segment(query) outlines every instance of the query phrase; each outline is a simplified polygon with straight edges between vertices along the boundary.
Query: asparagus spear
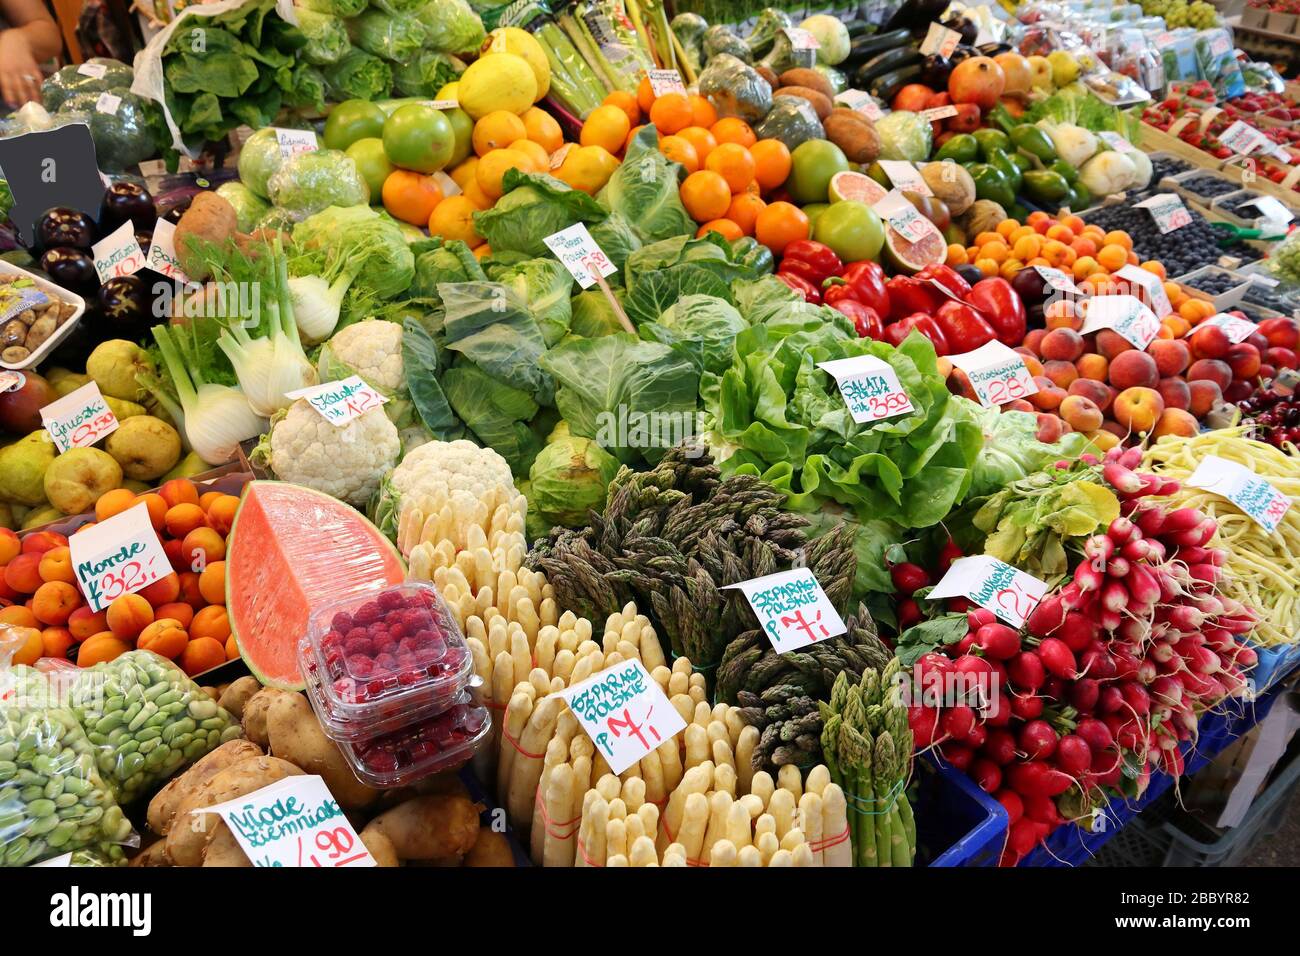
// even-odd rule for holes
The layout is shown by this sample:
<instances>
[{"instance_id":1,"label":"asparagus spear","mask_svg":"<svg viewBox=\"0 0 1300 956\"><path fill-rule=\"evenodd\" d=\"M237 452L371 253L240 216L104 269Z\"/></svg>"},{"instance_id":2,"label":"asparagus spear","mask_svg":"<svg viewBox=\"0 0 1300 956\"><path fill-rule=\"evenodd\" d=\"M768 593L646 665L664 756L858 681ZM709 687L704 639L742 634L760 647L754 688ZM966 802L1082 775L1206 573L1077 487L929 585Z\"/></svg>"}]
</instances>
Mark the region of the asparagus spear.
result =
<instances>
[{"instance_id":1,"label":"asparagus spear","mask_svg":"<svg viewBox=\"0 0 1300 956\"><path fill-rule=\"evenodd\" d=\"M847 726L841 730L842 738L848 740L850 753L856 766L857 774L854 805L856 813L857 857L858 866L865 867L879 866L879 844L876 830L879 819L870 812L875 800L873 785L873 753L871 741L852 726Z\"/></svg>"},{"instance_id":2,"label":"asparagus spear","mask_svg":"<svg viewBox=\"0 0 1300 956\"><path fill-rule=\"evenodd\" d=\"M872 763L874 794L873 808L876 837L877 866L892 866L892 819L888 802L895 797L894 754L892 736L887 731L876 737Z\"/></svg>"}]
</instances>

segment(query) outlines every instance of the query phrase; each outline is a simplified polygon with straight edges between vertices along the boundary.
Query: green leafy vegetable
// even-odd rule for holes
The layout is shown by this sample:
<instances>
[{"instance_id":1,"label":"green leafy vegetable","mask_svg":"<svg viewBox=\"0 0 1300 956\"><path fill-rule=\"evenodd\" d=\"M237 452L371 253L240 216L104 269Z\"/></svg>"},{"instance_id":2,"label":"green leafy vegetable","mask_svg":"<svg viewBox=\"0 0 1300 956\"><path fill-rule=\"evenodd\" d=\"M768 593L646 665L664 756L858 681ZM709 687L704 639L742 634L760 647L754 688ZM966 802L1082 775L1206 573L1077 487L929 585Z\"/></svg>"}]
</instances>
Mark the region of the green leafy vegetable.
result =
<instances>
[{"instance_id":1,"label":"green leafy vegetable","mask_svg":"<svg viewBox=\"0 0 1300 956\"><path fill-rule=\"evenodd\" d=\"M682 205L679 195L679 183L682 167L666 158L658 149L658 133L648 124L636 135L628 146L623 160L596 198L601 204L612 211L620 214L631 224L642 244L695 232L695 223Z\"/></svg>"},{"instance_id":2,"label":"green leafy vegetable","mask_svg":"<svg viewBox=\"0 0 1300 956\"><path fill-rule=\"evenodd\" d=\"M437 440L450 441L464 437L464 429L452 410L437 377L442 360L440 351L434 339L420 321L409 316L403 323L402 349L403 367L413 404L420 420L431 435Z\"/></svg>"},{"instance_id":3,"label":"green leafy vegetable","mask_svg":"<svg viewBox=\"0 0 1300 956\"><path fill-rule=\"evenodd\" d=\"M601 223L609 214L594 198L548 175L523 173L516 169L509 169L503 179L504 194L491 209L475 212L473 216L476 228L496 253L515 251L534 257L550 255L543 239L577 222Z\"/></svg>"},{"instance_id":4,"label":"green leafy vegetable","mask_svg":"<svg viewBox=\"0 0 1300 956\"><path fill-rule=\"evenodd\" d=\"M388 96L393 86L393 76L391 67L381 59L363 50L353 49L341 58L327 74L327 88L332 99L338 101L355 98L374 101Z\"/></svg>"},{"instance_id":5,"label":"green leafy vegetable","mask_svg":"<svg viewBox=\"0 0 1300 956\"><path fill-rule=\"evenodd\" d=\"M573 335L589 338L593 338L625 331L618 317L610 305L608 299L600 289L594 288L580 293L571 299L572 315L570 330ZM612 291L615 299L620 305L624 304L625 292L615 287Z\"/></svg>"},{"instance_id":6,"label":"green leafy vegetable","mask_svg":"<svg viewBox=\"0 0 1300 956\"><path fill-rule=\"evenodd\" d=\"M440 237L432 237L412 244L410 248L414 256L415 277L411 290L413 296L436 299L439 283L483 282L488 278L470 249L462 240L445 241Z\"/></svg>"},{"instance_id":7,"label":"green leafy vegetable","mask_svg":"<svg viewBox=\"0 0 1300 956\"><path fill-rule=\"evenodd\" d=\"M335 64L352 49L346 26L342 20L329 14L318 12L300 5L296 12L299 23L299 28L308 39L301 54L307 62L318 66Z\"/></svg>"},{"instance_id":8,"label":"green leafy vegetable","mask_svg":"<svg viewBox=\"0 0 1300 956\"><path fill-rule=\"evenodd\" d=\"M1073 460L1090 446L1087 437L1075 431L1065 435L1057 442L1048 444L1037 440L1037 419L1033 414L1022 412L1002 412L996 408L986 408L971 402L970 409L983 430L984 443L974 467L969 497L977 498L996 493L1029 474L1045 467L1058 459ZM961 403L969 400L958 398Z\"/></svg>"},{"instance_id":9,"label":"green leafy vegetable","mask_svg":"<svg viewBox=\"0 0 1300 956\"><path fill-rule=\"evenodd\" d=\"M425 37L425 29L421 21L410 15L400 14L394 15L373 7L348 22L349 35L353 44L367 52L395 63L403 63L422 48Z\"/></svg>"},{"instance_id":10,"label":"green leafy vegetable","mask_svg":"<svg viewBox=\"0 0 1300 956\"><path fill-rule=\"evenodd\" d=\"M331 257L345 261L349 272L354 275L353 288L383 299L395 298L411 287L415 274L415 259L397 224L392 218L364 204L345 207L329 207L296 225L293 230L294 242L302 247L318 249Z\"/></svg>"},{"instance_id":11,"label":"green leafy vegetable","mask_svg":"<svg viewBox=\"0 0 1300 956\"><path fill-rule=\"evenodd\" d=\"M269 179L267 185L269 197L274 204L299 218L305 218L332 206L366 206L369 200L369 188L352 158L337 150L320 149L295 155L285 161Z\"/></svg>"},{"instance_id":12,"label":"green leafy vegetable","mask_svg":"<svg viewBox=\"0 0 1300 956\"><path fill-rule=\"evenodd\" d=\"M618 460L604 450L595 441L571 434L567 422L560 421L529 470L530 493L528 497L530 514L535 509L547 526L559 524L571 527L580 527L588 521L590 510L601 510L605 503L607 486L621 467Z\"/></svg>"},{"instance_id":13,"label":"green leafy vegetable","mask_svg":"<svg viewBox=\"0 0 1300 956\"><path fill-rule=\"evenodd\" d=\"M417 9L415 14L426 29L426 48L440 53L457 54L477 52L485 38L484 26L480 18L465 0L431 0Z\"/></svg>"},{"instance_id":14,"label":"green leafy vegetable","mask_svg":"<svg viewBox=\"0 0 1300 956\"><path fill-rule=\"evenodd\" d=\"M509 286L524 301L541 331L548 346L555 344L568 333L572 314L570 298L574 282L567 268L559 260L552 258L537 258L523 260L513 265L488 269L491 279Z\"/></svg>"},{"instance_id":15,"label":"green leafy vegetable","mask_svg":"<svg viewBox=\"0 0 1300 956\"><path fill-rule=\"evenodd\" d=\"M742 315L724 299L706 295L684 295L660 315L657 321L643 323L637 328L643 338L671 346L689 358L698 370L721 374L730 364L735 336L748 327Z\"/></svg>"},{"instance_id":16,"label":"green leafy vegetable","mask_svg":"<svg viewBox=\"0 0 1300 956\"><path fill-rule=\"evenodd\" d=\"M456 80L465 68L465 64L451 55L424 49L394 67L394 89L403 96L433 98L443 86Z\"/></svg>"}]
</instances>

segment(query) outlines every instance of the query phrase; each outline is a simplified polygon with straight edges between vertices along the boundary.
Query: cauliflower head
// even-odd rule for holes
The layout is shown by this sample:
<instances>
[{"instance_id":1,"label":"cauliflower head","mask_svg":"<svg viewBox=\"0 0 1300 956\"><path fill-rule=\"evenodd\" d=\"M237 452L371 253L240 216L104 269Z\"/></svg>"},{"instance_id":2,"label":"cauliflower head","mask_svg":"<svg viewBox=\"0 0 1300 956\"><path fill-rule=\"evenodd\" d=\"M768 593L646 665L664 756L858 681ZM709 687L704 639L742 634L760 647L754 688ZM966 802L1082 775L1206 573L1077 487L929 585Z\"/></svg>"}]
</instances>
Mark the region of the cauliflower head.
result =
<instances>
[{"instance_id":1,"label":"cauliflower head","mask_svg":"<svg viewBox=\"0 0 1300 956\"><path fill-rule=\"evenodd\" d=\"M328 422L304 399L297 399L288 409L284 416L274 423L269 437L271 469L279 479L302 485L330 495L354 506L364 507L398 459L401 447L398 430L381 408L373 408L340 427Z\"/></svg>"},{"instance_id":2,"label":"cauliflower head","mask_svg":"<svg viewBox=\"0 0 1300 956\"><path fill-rule=\"evenodd\" d=\"M322 348L318 361L318 370L321 381L336 381L355 373L372 386L392 394L404 391L405 379L402 355L402 326L398 323L375 319L358 322L341 329Z\"/></svg>"}]
</instances>

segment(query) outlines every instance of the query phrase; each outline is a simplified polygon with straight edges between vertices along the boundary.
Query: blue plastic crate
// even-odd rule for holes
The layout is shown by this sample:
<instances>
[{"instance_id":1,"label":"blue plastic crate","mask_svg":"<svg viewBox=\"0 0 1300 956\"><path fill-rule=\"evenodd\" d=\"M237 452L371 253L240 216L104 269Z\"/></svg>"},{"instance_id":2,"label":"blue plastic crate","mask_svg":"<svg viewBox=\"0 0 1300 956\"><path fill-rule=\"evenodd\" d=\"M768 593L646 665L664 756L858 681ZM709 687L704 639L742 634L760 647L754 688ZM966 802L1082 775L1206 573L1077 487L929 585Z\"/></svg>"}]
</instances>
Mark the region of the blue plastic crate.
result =
<instances>
[{"instance_id":1,"label":"blue plastic crate","mask_svg":"<svg viewBox=\"0 0 1300 956\"><path fill-rule=\"evenodd\" d=\"M1250 674L1251 679L1255 682L1256 694L1260 695L1300 665L1300 643L1267 647L1256 647L1258 658L1257 666Z\"/></svg>"},{"instance_id":2,"label":"blue plastic crate","mask_svg":"<svg viewBox=\"0 0 1300 956\"><path fill-rule=\"evenodd\" d=\"M992 867L997 865L1007 838L1008 818L1004 808L965 774L927 755L914 763L917 780L917 796L913 806L918 832L917 865L941 867Z\"/></svg>"}]
</instances>

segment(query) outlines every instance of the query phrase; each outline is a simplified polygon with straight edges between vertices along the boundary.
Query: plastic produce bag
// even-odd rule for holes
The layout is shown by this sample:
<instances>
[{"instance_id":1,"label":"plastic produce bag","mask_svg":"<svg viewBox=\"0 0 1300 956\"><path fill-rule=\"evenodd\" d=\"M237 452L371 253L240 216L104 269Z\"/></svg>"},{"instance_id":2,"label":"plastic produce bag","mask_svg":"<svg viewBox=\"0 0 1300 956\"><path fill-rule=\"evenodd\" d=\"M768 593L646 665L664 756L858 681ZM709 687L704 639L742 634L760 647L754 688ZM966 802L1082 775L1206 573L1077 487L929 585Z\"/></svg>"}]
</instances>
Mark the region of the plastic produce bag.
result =
<instances>
[{"instance_id":1,"label":"plastic produce bag","mask_svg":"<svg viewBox=\"0 0 1300 956\"><path fill-rule=\"evenodd\" d=\"M320 66L335 64L351 50L351 44L345 23L337 17L304 8L297 11L300 29L307 38L307 42L302 51L302 57L309 63Z\"/></svg>"},{"instance_id":2,"label":"plastic produce bag","mask_svg":"<svg viewBox=\"0 0 1300 956\"><path fill-rule=\"evenodd\" d=\"M425 49L394 68L394 86L396 91L404 96L433 98L443 86L456 80L465 68L465 64L454 56Z\"/></svg>"},{"instance_id":3,"label":"plastic produce bag","mask_svg":"<svg viewBox=\"0 0 1300 956\"><path fill-rule=\"evenodd\" d=\"M798 97L784 96L778 98L766 116L755 128L755 134L761 139L778 139L791 151L805 141L824 138L824 130L811 103Z\"/></svg>"},{"instance_id":4,"label":"plastic produce bag","mask_svg":"<svg viewBox=\"0 0 1300 956\"><path fill-rule=\"evenodd\" d=\"M699 90L714 106L720 116L737 116L750 123L756 123L766 116L772 105L772 89L759 73L736 57L723 53L711 59L699 77Z\"/></svg>"},{"instance_id":5,"label":"plastic produce bag","mask_svg":"<svg viewBox=\"0 0 1300 956\"><path fill-rule=\"evenodd\" d=\"M58 115L80 113L87 114L99 166L106 172L119 172L153 156L158 152L148 112L156 107L140 97L121 87L109 91L76 93L66 98Z\"/></svg>"},{"instance_id":6,"label":"plastic produce bag","mask_svg":"<svg viewBox=\"0 0 1300 956\"><path fill-rule=\"evenodd\" d=\"M108 58L93 57L81 64L65 66L43 81L41 88L41 102L48 111L58 110L65 100L75 93L88 92L98 92L119 88L129 88L134 77L131 67L119 61Z\"/></svg>"},{"instance_id":7,"label":"plastic produce bag","mask_svg":"<svg viewBox=\"0 0 1300 956\"><path fill-rule=\"evenodd\" d=\"M0 866L25 866L72 851L93 849L109 864L123 860L122 845L137 845L138 838L96 766L94 750L72 710L60 704L59 695L43 673L21 666L0 671L0 808Z\"/></svg>"},{"instance_id":8,"label":"plastic produce bag","mask_svg":"<svg viewBox=\"0 0 1300 956\"><path fill-rule=\"evenodd\" d=\"M173 776L176 772L242 732L238 723L172 662L152 652L137 649L81 672L68 692L68 705L80 722L93 749L98 770L124 805L147 793Z\"/></svg>"},{"instance_id":9,"label":"plastic produce bag","mask_svg":"<svg viewBox=\"0 0 1300 956\"><path fill-rule=\"evenodd\" d=\"M422 48L425 38L425 27L414 15L392 15L377 9L372 9L348 22L349 36L356 46L374 55L396 63L403 63Z\"/></svg>"},{"instance_id":10,"label":"plastic produce bag","mask_svg":"<svg viewBox=\"0 0 1300 956\"><path fill-rule=\"evenodd\" d=\"M356 16L366 9L369 0L298 0L296 5L311 11L330 15L339 18L347 18Z\"/></svg>"},{"instance_id":11,"label":"plastic produce bag","mask_svg":"<svg viewBox=\"0 0 1300 956\"><path fill-rule=\"evenodd\" d=\"M369 188L353 160L341 151L324 149L299 154L285 161L268 179L268 194L273 204L289 213L295 220L300 221L331 206L346 206L366 205L369 201Z\"/></svg>"},{"instance_id":12,"label":"plastic produce bag","mask_svg":"<svg viewBox=\"0 0 1300 956\"><path fill-rule=\"evenodd\" d=\"M440 53L465 54L477 51L485 39L485 31L481 19L465 0L429 0L416 10L416 16L425 28L426 35L425 48Z\"/></svg>"}]
</instances>

